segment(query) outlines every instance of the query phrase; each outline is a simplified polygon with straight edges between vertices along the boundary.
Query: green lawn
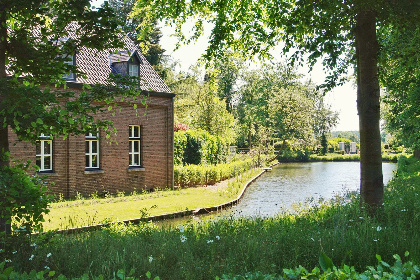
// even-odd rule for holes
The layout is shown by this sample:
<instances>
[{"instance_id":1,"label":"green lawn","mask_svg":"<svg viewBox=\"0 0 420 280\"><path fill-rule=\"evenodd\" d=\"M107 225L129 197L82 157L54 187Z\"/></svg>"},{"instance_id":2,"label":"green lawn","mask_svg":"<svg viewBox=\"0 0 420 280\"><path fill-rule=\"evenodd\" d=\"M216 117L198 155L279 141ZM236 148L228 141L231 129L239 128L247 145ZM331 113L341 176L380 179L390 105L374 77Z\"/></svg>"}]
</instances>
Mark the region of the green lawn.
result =
<instances>
[{"instance_id":1,"label":"green lawn","mask_svg":"<svg viewBox=\"0 0 420 280\"><path fill-rule=\"evenodd\" d=\"M45 217L44 230L63 229L98 224L106 222L117 221L139 218L145 213L149 216L165 214L186 210L190 210L218 205L235 199L249 179L258 174L262 170L253 170L217 188L213 187L204 187L173 190L159 190L155 192L136 194L129 196L125 196L106 198L93 198L81 200L59 202L51 204L50 213Z\"/></svg>"}]
</instances>

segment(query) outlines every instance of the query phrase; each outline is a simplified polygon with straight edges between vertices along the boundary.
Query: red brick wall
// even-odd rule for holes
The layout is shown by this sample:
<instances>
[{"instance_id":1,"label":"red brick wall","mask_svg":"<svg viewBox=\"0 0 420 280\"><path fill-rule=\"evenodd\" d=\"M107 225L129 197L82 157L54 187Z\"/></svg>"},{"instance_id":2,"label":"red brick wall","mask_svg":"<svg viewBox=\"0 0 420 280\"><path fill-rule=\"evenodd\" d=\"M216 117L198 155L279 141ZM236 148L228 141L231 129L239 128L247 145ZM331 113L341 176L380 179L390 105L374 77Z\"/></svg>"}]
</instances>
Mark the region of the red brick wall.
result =
<instances>
[{"instance_id":1,"label":"red brick wall","mask_svg":"<svg viewBox=\"0 0 420 280\"><path fill-rule=\"evenodd\" d=\"M121 191L130 192L136 189L151 188L158 187L163 188L173 186L173 97L150 96L147 101L147 107L138 104L137 110L132 105L122 104L114 111L110 111L97 116L98 118L112 120L117 131L116 135L112 133L110 139L106 139L104 130L100 132L100 173L85 172L85 140L84 135L76 136L71 136L64 141L61 137L53 139L53 173L49 175L49 180L56 184L49 187L52 193L57 194L61 193L66 197L75 196L77 192L87 195L96 191L100 193L104 191L114 192ZM129 125L141 125L141 147L142 171L135 171L129 169L128 138ZM16 134L10 133L10 147L11 155L16 159L30 160L35 164L35 146L26 142L17 142L15 146Z\"/></svg>"}]
</instances>

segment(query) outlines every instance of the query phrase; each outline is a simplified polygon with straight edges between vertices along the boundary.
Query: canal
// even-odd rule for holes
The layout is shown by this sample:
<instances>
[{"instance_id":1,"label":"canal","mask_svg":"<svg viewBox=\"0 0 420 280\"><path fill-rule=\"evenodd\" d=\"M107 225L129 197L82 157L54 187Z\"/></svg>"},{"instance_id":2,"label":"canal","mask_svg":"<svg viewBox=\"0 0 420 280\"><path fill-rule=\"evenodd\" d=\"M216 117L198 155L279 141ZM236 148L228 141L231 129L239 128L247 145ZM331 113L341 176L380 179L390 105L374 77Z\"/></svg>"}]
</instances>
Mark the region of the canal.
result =
<instances>
[{"instance_id":1,"label":"canal","mask_svg":"<svg viewBox=\"0 0 420 280\"><path fill-rule=\"evenodd\" d=\"M326 199L330 199L338 195L342 195L348 192L358 191L360 186L360 162L311 162L309 163L282 163L274 167L271 171L264 174L257 180L249 186L242 200L234 207L226 211L226 215L256 217L273 216L282 211L287 210L293 212L297 205L310 201L316 202L321 198ZM384 183L386 184L392 177L397 165L393 163L383 163L383 167Z\"/></svg>"}]
</instances>

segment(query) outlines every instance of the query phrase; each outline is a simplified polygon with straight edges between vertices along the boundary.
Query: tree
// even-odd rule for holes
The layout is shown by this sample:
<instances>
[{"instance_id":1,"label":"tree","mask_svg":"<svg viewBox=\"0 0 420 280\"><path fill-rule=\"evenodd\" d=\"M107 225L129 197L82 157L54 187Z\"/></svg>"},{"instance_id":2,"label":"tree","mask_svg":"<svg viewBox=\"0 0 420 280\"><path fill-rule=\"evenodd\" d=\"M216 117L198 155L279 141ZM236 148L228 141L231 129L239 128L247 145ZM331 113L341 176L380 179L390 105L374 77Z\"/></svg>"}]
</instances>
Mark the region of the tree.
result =
<instances>
[{"instance_id":1,"label":"tree","mask_svg":"<svg viewBox=\"0 0 420 280\"><path fill-rule=\"evenodd\" d=\"M418 116L420 115L420 71L418 66L420 62L420 55L418 49L420 42L420 29L416 24L403 30L397 30L388 26L380 29L381 49L381 62L380 77L381 85L386 88L383 99L385 106L384 115L386 123L385 124L386 129L403 144L408 147L418 150L420 149L420 120Z\"/></svg>"},{"instance_id":2,"label":"tree","mask_svg":"<svg viewBox=\"0 0 420 280\"><path fill-rule=\"evenodd\" d=\"M123 30L129 37L146 51L144 54L147 60L159 74L162 77L165 71L162 62L162 58L165 51L160 44L160 41L162 34L156 20L147 26L143 26L144 30L142 39L139 39L140 29L139 31L139 26L146 15L137 14L134 18L130 16L132 12L136 0L109 0L109 5L113 10L116 17L124 21Z\"/></svg>"},{"instance_id":3,"label":"tree","mask_svg":"<svg viewBox=\"0 0 420 280\"><path fill-rule=\"evenodd\" d=\"M89 0L75 0L71 1L49 0L32 1L28 0L14 1L0 0L0 149L1 153L0 168L1 176L9 176L10 171L9 164L9 141L8 129L11 128L17 135L20 140L35 142L40 134L68 137L71 134L78 134L102 128L110 133L112 122L95 120L95 114L108 108L116 98L127 96L134 97L141 93L134 87L130 87L136 82L130 78L120 77L110 78L109 85L93 86L85 86L77 93L67 89L64 75L72 72L79 76L84 74L69 62L70 58L82 47L94 48L100 50L122 46L119 22L106 2L102 8L95 10L90 9ZM18 211L23 211L24 206L14 203L15 210L8 207L0 209L0 231L10 232L10 217ZM6 195L1 200L14 200L13 195L19 195L17 189L12 190L14 184L18 185L19 181L14 181L1 193ZM33 183L27 183L27 187L32 187ZM16 180L23 180L19 174ZM115 84L128 86L114 87Z\"/></svg>"},{"instance_id":4,"label":"tree","mask_svg":"<svg viewBox=\"0 0 420 280\"><path fill-rule=\"evenodd\" d=\"M274 91L269 103L269 112L271 124L277 137L282 141L283 141L282 148L284 148L286 144L286 140L294 140L303 142L304 146L309 146L313 141L313 125L314 105L312 100L307 97L297 88L292 88L284 89L285 88Z\"/></svg>"},{"instance_id":5,"label":"tree","mask_svg":"<svg viewBox=\"0 0 420 280\"><path fill-rule=\"evenodd\" d=\"M236 135L236 123L233 115L226 108L226 103L225 99L220 99L217 94L218 88L218 81L213 75L209 75L209 80L200 82L198 77L199 73L185 77L180 75L177 82L172 83L172 89L178 93L177 99L175 101L175 121L187 124L192 128L205 130L212 135L225 138L227 143L233 143Z\"/></svg>"},{"instance_id":6,"label":"tree","mask_svg":"<svg viewBox=\"0 0 420 280\"><path fill-rule=\"evenodd\" d=\"M355 65L357 81L357 102L361 143L361 202L370 205L369 210L373 214L383 201L383 183L380 134L380 108L379 103L380 91L378 78L377 59L380 50L376 34L377 25L384 26L393 24L394 28L401 28L405 23L419 22L420 14L420 2L409 0L394 1L384 0L315 1L311 0L253 1L236 1L216 0L196 1L138 0L137 5L138 9L148 8L156 12L155 16L177 24L177 31L181 31L180 26L188 19L195 15L196 23L193 39L202 34L204 20L213 23L213 27L205 57L209 59L222 55L224 50L229 47L248 56L267 55L269 50L280 41L284 42L283 51L295 50L290 61L297 62L306 53L310 53L308 58L312 67L318 59L323 59L324 66L332 71L326 80L325 88L329 89L342 82L340 76L346 72L349 65Z\"/></svg>"}]
</instances>

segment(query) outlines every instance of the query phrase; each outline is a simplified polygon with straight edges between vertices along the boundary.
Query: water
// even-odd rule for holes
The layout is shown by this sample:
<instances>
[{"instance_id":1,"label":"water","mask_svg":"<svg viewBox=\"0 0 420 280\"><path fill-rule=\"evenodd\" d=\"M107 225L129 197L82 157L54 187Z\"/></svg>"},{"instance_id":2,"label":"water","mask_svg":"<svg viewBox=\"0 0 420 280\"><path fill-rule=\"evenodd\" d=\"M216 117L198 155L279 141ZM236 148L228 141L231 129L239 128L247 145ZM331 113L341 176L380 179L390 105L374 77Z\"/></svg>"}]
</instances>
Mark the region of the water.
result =
<instances>
[{"instance_id":1,"label":"water","mask_svg":"<svg viewBox=\"0 0 420 280\"><path fill-rule=\"evenodd\" d=\"M282 163L276 166L269 172L265 173L248 187L243 197L237 205L229 209L220 212L203 215L180 218L157 222L156 224L176 226L198 221L230 216L237 217L271 217L283 211L287 210L293 212L295 206L312 198L317 202L319 198L330 199L338 195L353 191L359 191L360 185L360 162L313 162L311 163ZM398 166L393 163L383 163L384 185L393 177L393 172Z\"/></svg>"},{"instance_id":2,"label":"water","mask_svg":"<svg viewBox=\"0 0 420 280\"><path fill-rule=\"evenodd\" d=\"M257 216L273 216L282 211L287 210L293 210L297 204L305 202L312 198L316 201L320 198L329 199L349 191L358 191L360 186L360 162L313 162L311 163L286 163L275 166L271 172L267 172L255 182L249 186L243 198L238 205L229 210L225 211L226 215L241 216L248 216L252 217ZM392 177L393 171L397 168L396 164L388 163L383 163L383 172L385 185Z\"/></svg>"}]
</instances>

